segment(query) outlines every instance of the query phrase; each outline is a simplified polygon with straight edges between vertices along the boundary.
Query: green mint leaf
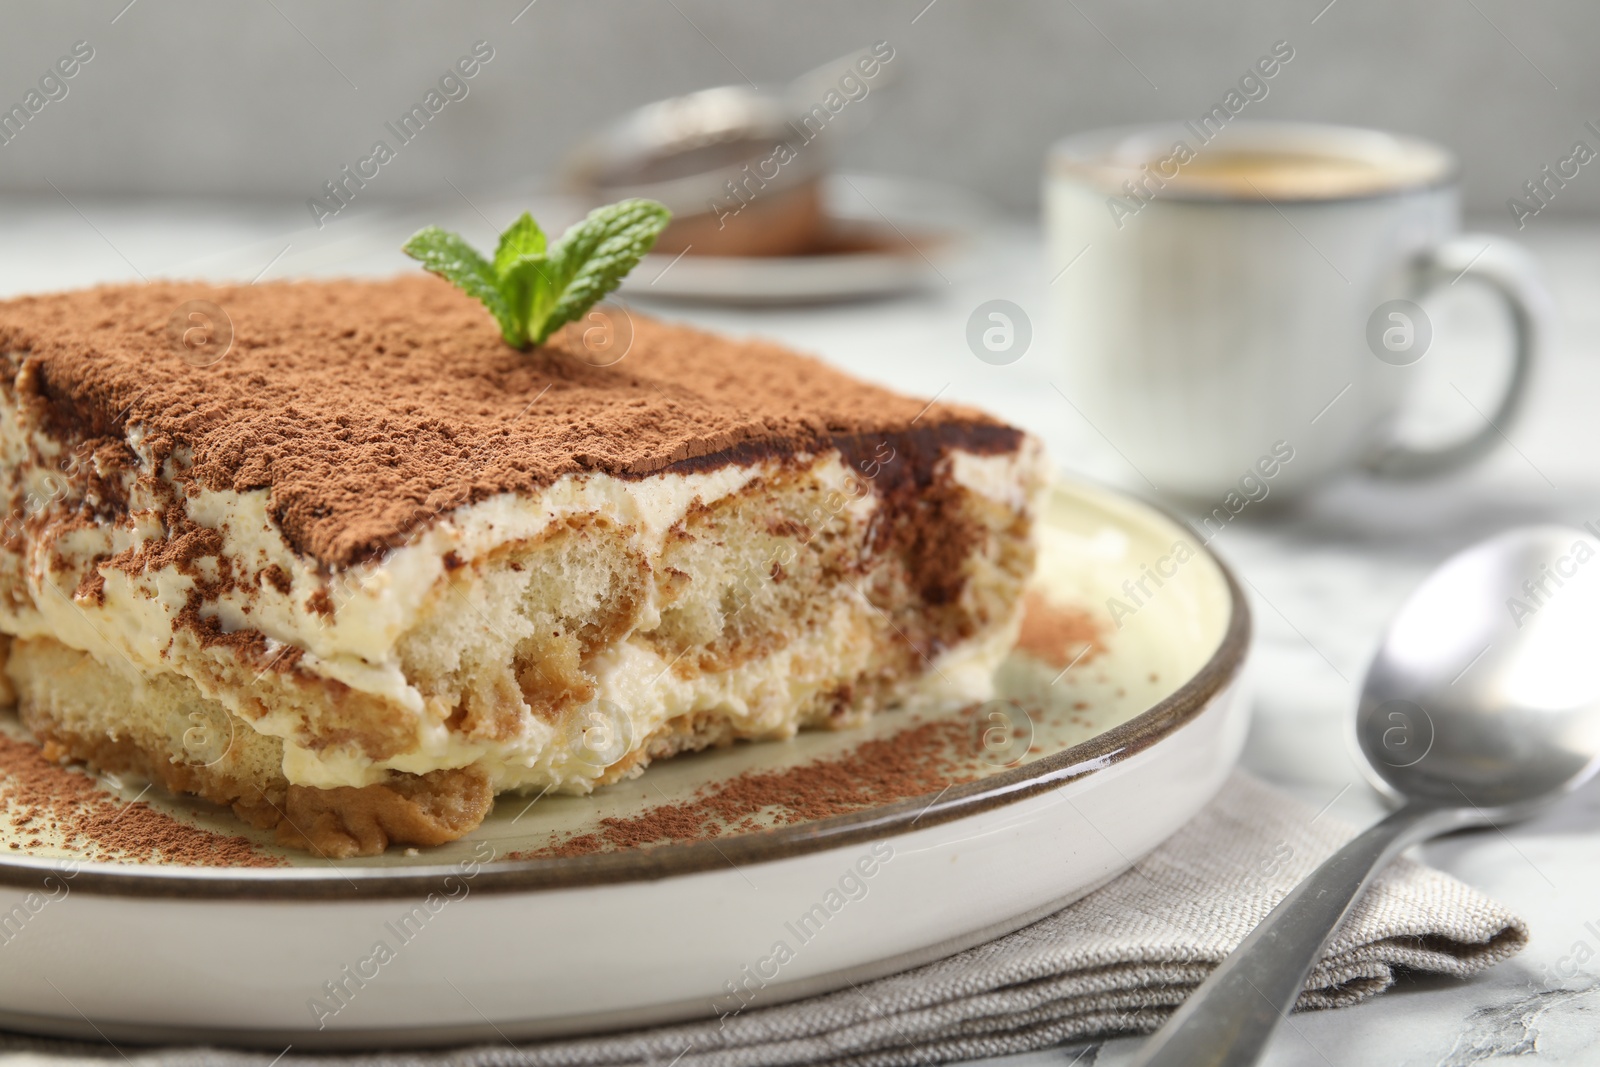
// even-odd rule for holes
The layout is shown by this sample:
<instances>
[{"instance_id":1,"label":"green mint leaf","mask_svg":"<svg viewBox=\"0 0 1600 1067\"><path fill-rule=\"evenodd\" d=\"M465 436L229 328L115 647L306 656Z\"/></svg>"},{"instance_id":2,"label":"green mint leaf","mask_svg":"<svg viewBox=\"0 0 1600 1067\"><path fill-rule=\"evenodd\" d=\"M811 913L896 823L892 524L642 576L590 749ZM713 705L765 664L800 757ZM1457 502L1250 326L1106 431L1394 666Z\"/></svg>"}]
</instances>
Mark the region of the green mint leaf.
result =
<instances>
[{"instance_id":1,"label":"green mint leaf","mask_svg":"<svg viewBox=\"0 0 1600 1067\"><path fill-rule=\"evenodd\" d=\"M569 230L553 248L532 216L526 212L501 234L492 264L458 235L431 226L417 232L403 247L404 252L484 304L494 316L507 343L521 350L546 340L556 329L581 317L595 303L615 288L649 250L670 219L670 211L655 201L633 199L598 208Z\"/></svg>"},{"instance_id":2,"label":"green mint leaf","mask_svg":"<svg viewBox=\"0 0 1600 1067\"><path fill-rule=\"evenodd\" d=\"M500 237L494 260L494 269L499 281L499 288L513 314L521 325L524 339L534 295L534 286L547 269L537 264L543 261L547 243L545 235L530 213L524 212ZM519 348L528 346L526 339Z\"/></svg>"},{"instance_id":3,"label":"green mint leaf","mask_svg":"<svg viewBox=\"0 0 1600 1067\"><path fill-rule=\"evenodd\" d=\"M529 331L535 343L543 342L556 329L581 317L592 305L616 288L649 250L670 219L670 212L660 203L643 199L630 199L596 209L568 230L546 257L549 272L535 271L539 284L535 286L528 318Z\"/></svg>"},{"instance_id":4,"label":"green mint leaf","mask_svg":"<svg viewBox=\"0 0 1600 1067\"><path fill-rule=\"evenodd\" d=\"M501 276L501 286L528 327L531 340L535 343L542 343L549 331L540 332L536 325L546 321L559 293L558 278L559 268L549 255L521 255Z\"/></svg>"},{"instance_id":5,"label":"green mint leaf","mask_svg":"<svg viewBox=\"0 0 1600 1067\"><path fill-rule=\"evenodd\" d=\"M530 214L526 212L500 235L499 244L495 255L494 266L497 273L502 276L523 256L543 256L546 251L546 236Z\"/></svg>"},{"instance_id":6,"label":"green mint leaf","mask_svg":"<svg viewBox=\"0 0 1600 1067\"><path fill-rule=\"evenodd\" d=\"M421 262L427 270L444 278L484 304L495 318L506 342L520 349L528 346L527 321L520 308L514 307L507 299L498 273L490 263L458 235L430 226L414 234L403 247L404 253Z\"/></svg>"}]
</instances>

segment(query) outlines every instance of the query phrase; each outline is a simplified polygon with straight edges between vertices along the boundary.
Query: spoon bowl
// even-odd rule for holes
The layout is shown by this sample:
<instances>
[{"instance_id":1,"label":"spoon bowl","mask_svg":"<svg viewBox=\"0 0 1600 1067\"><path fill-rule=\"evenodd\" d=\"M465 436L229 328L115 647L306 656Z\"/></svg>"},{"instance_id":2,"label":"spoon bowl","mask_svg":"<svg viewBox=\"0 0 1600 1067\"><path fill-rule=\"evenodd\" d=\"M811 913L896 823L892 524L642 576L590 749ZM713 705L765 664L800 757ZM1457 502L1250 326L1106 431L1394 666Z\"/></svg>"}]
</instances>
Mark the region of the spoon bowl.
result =
<instances>
[{"instance_id":1,"label":"spoon bowl","mask_svg":"<svg viewBox=\"0 0 1600 1067\"><path fill-rule=\"evenodd\" d=\"M1519 816L1583 784L1600 768L1600 549L1586 533L1559 525L1518 528L1473 546L1448 560L1409 597L1389 626L1368 671L1355 720L1356 740L1376 786L1394 799L1464 809L1479 820Z\"/></svg>"}]
</instances>

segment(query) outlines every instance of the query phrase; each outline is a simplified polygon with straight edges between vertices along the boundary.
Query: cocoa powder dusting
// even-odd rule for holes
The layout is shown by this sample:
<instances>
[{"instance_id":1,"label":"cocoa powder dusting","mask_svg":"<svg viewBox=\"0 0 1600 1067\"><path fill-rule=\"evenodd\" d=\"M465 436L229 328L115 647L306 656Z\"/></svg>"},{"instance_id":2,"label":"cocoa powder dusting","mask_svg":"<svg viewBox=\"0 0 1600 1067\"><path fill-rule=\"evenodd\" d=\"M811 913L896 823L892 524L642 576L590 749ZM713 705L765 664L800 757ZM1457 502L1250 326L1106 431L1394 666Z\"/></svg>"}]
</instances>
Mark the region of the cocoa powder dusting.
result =
<instances>
[{"instance_id":1,"label":"cocoa powder dusting","mask_svg":"<svg viewBox=\"0 0 1600 1067\"><path fill-rule=\"evenodd\" d=\"M760 828L759 815L780 826L846 814L909 798L935 794L950 785L974 780L981 772L972 708L961 717L914 725L885 738L865 741L845 755L780 770L748 772L701 788L693 800L662 804L634 817L602 819L600 831L576 836L536 850L512 854L511 859L569 857L606 851L715 838L727 830L751 831Z\"/></svg>"},{"instance_id":2,"label":"cocoa powder dusting","mask_svg":"<svg viewBox=\"0 0 1600 1067\"><path fill-rule=\"evenodd\" d=\"M1015 648L1053 667L1064 668L1074 663L1088 663L1105 650L1102 628L1096 617L1084 608L1056 606L1035 590L1025 595L1023 622Z\"/></svg>"},{"instance_id":3,"label":"cocoa powder dusting","mask_svg":"<svg viewBox=\"0 0 1600 1067\"><path fill-rule=\"evenodd\" d=\"M1022 433L972 409L902 397L772 343L726 338L634 314L633 340L625 360L594 367L583 348L583 324L570 325L527 353L506 346L485 309L451 285L420 272L390 280L278 283L233 287L170 283L102 288L0 301L0 357L21 403L63 441L132 459L126 432L138 424L158 463L176 458L188 485L231 491L270 490L272 517L295 549L333 568L378 556L439 515L500 493L535 491L564 475L591 471L638 478L665 470L693 470L833 448L866 454L917 451L935 462L948 445L991 455L1017 449ZM215 302L233 323L233 346L216 365L195 368L174 354L166 331L174 311L192 299Z\"/></svg>"},{"instance_id":4,"label":"cocoa powder dusting","mask_svg":"<svg viewBox=\"0 0 1600 1067\"><path fill-rule=\"evenodd\" d=\"M223 867L287 867L287 860L261 853L247 838L218 834L183 823L141 802L127 803L112 795L87 775L49 761L37 745L0 734L0 815L17 835L48 830L68 852L99 860ZM28 847L40 847L42 838L29 839Z\"/></svg>"}]
</instances>

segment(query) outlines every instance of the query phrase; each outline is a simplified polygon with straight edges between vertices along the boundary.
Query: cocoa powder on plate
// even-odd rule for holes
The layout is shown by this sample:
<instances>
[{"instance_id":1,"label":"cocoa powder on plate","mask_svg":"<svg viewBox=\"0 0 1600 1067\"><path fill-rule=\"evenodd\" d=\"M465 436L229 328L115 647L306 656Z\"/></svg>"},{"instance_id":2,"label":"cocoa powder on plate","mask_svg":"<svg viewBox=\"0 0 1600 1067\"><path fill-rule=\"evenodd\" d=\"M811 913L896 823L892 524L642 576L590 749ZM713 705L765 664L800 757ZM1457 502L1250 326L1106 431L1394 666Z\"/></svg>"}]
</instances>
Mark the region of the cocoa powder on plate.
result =
<instances>
[{"instance_id":1,"label":"cocoa powder on plate","mask_svg":"<svg viewBox=\"0 0 1600 1067\"><path fill-rule=\"evenodd\" d=\"M1105 650L1100 623L1089 610L1079 607L1064 607L1052 603L1036 590L1026 594L1024 615L1016 649L1057 668L1063 668L1075 662L1089 662Z\"/></svg>"},{"instance_id":2,"label":"cocoa powder on plate","mask_svg":"<svg viewBox=\"0 0 1600 1067\"><path fill-rule=\"evenodd\" d=\"M885 738L866 740L844 755L780 770L747 772L700 788L692 799L662 804L635 816L602 818L599 830L552 842L543 848L512 854L511 858L567 857L668 843L714 839L729 831L749 832L763 828L762 817L770 824L785 825L846 814L909 798L937 793L948 786L975 779L983 772L983 732L989 725L976 705L951 718L914 724ZM1107 650L1101 621L1087 609L1054 604L1037 592L1028 592L1017 649L1055 668L1093 660ZM1074 702L1075 711L1089 708L1087 701ZM1037 755L1042 749L1030 745L1028 752Z\"/></svg>"},{"instance_id":3,"label":"cocoa powder on plate","mask_svg":"<svg viewBox=\"0 0 1600 1067\"><path fill-rule=\"evenodd\" d=\"M186 824L140 801L128 803L113 795L84 773L49 761L37 745L0 734L0 817L10 826L13 850L42 847L44 840L35 836L22 845L18 839L25 834L50 833L65 851L85 858L121 862L157 862L194 866L260 867L287 866L286 860L259 852L245 837L223 835Z\"/></svg>"},{"instance_id":4,"label":"cocoa powder on plate","mask_svg":"<svg viewBox=\"0 0 1600 1067\"><path fill-rule=\"evenodd\" d=\"M702 787L692 799L662 804L636 816L603 818L598 831L569 838L536 850L513 854L513 858L563 857L666 843L713 839L730 829L745 831L760 828L762 815L775 825L786 825L846 814L908 798L937 793L948 786L975 779L980 772L972 708L959 717L916 724L885 738L867 740L841 756L771 771L750 771Z\"/></svg>"}]
</instances>

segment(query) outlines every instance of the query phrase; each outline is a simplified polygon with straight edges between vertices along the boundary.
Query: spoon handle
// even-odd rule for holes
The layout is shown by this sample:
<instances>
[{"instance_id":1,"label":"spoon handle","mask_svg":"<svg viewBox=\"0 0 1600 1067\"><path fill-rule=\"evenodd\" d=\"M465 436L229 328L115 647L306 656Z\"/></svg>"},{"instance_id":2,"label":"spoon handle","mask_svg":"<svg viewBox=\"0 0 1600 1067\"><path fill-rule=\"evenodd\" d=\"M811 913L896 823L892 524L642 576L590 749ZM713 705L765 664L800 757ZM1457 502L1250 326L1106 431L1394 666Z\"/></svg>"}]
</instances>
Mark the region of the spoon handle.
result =
<instances>
[{"instance_id":1,"label":"spoon handle","mask_svg":"<svg viewBox=\"0 0 1600 1067\"><path fill-rule=\"evenodd\" d=\"M1181 1006L1141 1050L1134 1067L1242 1067L1256 1063L1273 1031L1296 1001L1322 950L1375 874L1406 847L1453 824L1453 813L1434 807L1408 803L1345 845L1287 895Z\"/></svg>"}]
</instances>

